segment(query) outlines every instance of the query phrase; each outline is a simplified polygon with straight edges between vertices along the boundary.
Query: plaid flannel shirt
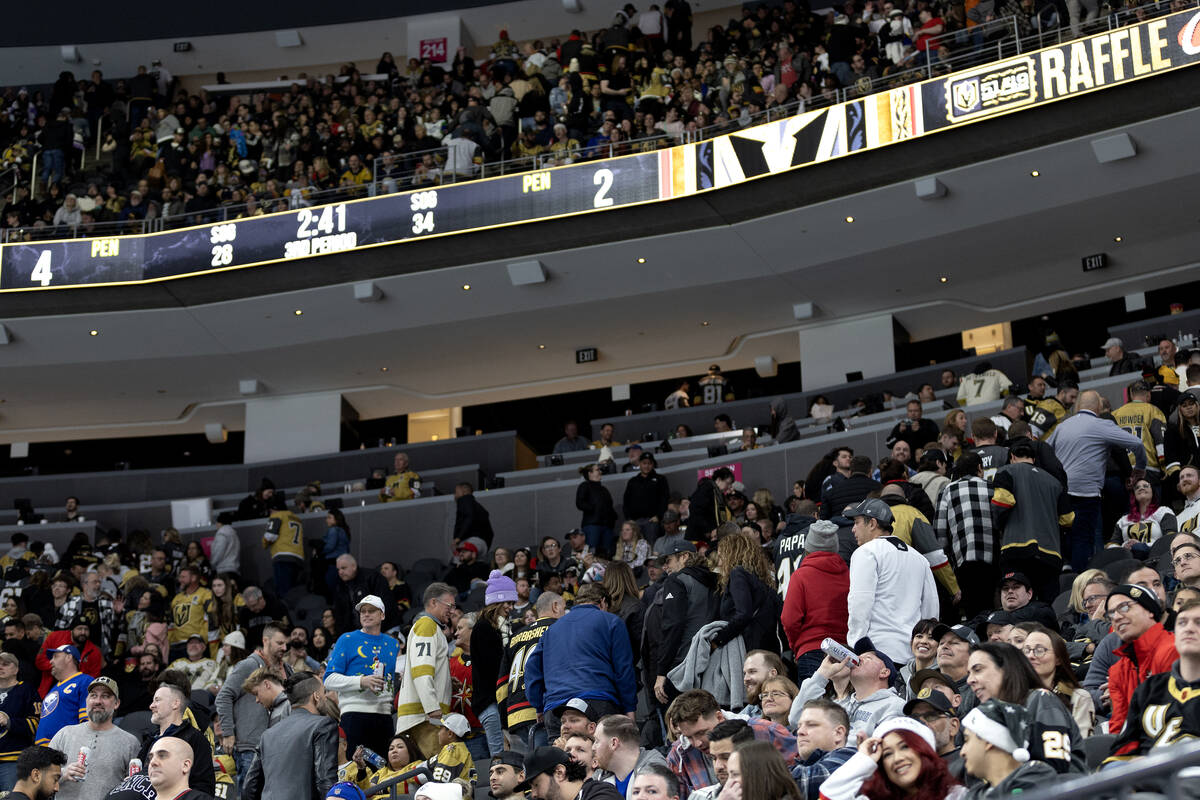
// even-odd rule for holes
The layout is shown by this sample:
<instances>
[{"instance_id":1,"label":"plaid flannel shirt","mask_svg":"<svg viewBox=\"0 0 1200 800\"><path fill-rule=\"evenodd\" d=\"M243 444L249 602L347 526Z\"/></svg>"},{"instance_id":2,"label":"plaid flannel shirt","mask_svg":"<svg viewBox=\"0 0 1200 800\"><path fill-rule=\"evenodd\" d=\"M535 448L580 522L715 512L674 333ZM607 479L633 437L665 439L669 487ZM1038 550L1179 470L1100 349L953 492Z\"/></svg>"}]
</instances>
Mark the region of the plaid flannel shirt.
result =
<instances>
[{"instance_id":1,"label":"plaid flannel shirt","mask_svg":"<svg viewBox=\"0 0 1200 800\"><path fill-rule=\"evenodd\" d=\"M697 748L689 745L684 747L682 737L672 745L667 757L667 763L680 782L680 797L689 797L693 791L718 783L711 758ZM798 762L795 736L785 727L766 719L747 720L754 733L755 739L772 743L784 758L789 770Z\"/></svg>"},{"instance_id":2,"label":"plaid flannel shirt","mask_svg":"<svg viewBox=\"0 0 1200 800\"><path fill-rule=\"evenodd\" d=\"M112 599L102 594L97 599L100 619L101 641L96 643L106 657L112 654L118 638L117 621ZM54 629L59 630L69 629L72 621L80 613L84 599L82 594L70 597L63 605L55 622Z\"/></svg>"},{"instance_id":3,"label":"plaid flannel shirt","mask_svg":"<svg viewBox=\"0 0 1200 800\"><path fill-rule=\"evenodd\" d=\"M807 759L797 764L791 771L792 776L796 781L802 794L800 800L819 800L821 786L831 773L843 764L858 751L855 747L846 746L832 751L814 750Z\"/></svg>"},{"instance_id":4,"label":"plaid flannel shirt","mask_svg":"<svg viewBox=\"0 0 1200 800\"><path fill-rule=\"evenodd\" d=\"M995 564L997 549L988 484L984 479L972 476L953 481L944 488L939 498L935 526L936 533L943 548L949 554L956 569L969 560Z\"/></svg>"}]
</instances>

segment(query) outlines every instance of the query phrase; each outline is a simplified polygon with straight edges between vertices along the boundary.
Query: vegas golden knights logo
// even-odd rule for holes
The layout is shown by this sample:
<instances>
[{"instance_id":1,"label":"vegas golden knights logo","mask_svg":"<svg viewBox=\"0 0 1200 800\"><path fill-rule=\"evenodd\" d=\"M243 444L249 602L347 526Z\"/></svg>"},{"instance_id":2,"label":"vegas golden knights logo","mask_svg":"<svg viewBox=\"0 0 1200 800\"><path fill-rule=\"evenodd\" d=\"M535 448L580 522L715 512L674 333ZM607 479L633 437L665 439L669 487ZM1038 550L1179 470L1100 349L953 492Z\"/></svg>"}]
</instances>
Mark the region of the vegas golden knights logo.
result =
<instances>
[{"instance_id":1,"label":"vegas golden knights logo","mask_svg":"<svg viewBox=\"0 0 1200 800\"><path fill-rule=\"evenodd\" d=\"M975 109L979 102L979 86L977 81L969 80L954 84L952 89L953 101L956 110L961 113L966 113Z\"/></svg>"}]
</instances>

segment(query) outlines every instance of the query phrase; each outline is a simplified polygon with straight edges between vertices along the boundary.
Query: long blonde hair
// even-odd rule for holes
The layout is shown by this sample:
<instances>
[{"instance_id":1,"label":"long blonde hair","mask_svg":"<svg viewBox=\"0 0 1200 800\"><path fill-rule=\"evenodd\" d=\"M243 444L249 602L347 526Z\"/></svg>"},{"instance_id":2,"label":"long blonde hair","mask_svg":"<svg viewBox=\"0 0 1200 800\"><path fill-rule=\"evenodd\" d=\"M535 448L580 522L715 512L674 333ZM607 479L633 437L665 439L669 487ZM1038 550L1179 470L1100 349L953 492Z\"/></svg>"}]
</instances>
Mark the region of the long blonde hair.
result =
<instances>
[{"instance_id":1,"label":"long blonde hair","mask_svg":"<svg viewBox=\"0 0 1200 800\"><path fill-rule=\"evenodd\" d=\"M764 554L761 546L739 532L724 537L718 542L716 563L721 591L727 590L730 575L733 569L740 566L758 577L765 584L774 590L775 578L773 571Z\"/></svg>"}]
</instances>

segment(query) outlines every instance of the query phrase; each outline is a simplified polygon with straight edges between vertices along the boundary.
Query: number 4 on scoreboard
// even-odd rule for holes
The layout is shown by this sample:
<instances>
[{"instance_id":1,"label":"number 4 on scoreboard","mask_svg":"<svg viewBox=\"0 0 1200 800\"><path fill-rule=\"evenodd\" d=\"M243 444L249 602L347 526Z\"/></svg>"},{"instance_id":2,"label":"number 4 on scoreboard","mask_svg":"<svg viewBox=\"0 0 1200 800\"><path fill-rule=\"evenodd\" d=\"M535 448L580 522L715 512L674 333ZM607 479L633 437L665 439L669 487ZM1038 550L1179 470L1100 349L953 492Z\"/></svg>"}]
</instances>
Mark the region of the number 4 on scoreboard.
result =
<instances>
[{"instance_id":1,"label":"number 4 on scoreboard","mask_svg":"<svg viewBox=\"0 0 1200 800\"><path fill-rule=\"evenodd\" d=\"M42 287L47 286L51 283L53 276L51 269L51 251L47 250L42 250L30 276L31 282L39 282Z\"/></svg>"}]
</instances>

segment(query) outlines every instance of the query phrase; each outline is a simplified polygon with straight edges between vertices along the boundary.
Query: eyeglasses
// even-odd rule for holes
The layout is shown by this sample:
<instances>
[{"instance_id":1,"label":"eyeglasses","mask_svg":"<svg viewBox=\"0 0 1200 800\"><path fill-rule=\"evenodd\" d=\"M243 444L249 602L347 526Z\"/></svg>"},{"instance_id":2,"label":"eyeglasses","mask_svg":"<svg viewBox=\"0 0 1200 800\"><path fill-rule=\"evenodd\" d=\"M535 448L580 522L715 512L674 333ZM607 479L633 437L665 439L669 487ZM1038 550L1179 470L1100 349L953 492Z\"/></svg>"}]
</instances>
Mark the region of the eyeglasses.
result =
<instances>
[{"instance_id":1,"label":"eyeglasses","mask_svg":"<svg viewBox=\"0 0 1200 800\"><path fill-rule=\"evenodd\" d=\"M1189 552L1174 557L1171 562L1173 566L1178 567L1188 563L1195 559L1200 558L1200 554Z\"/></svg>"},{"instance_id":2,"label":"eyeglasses","mask_svg":"<svg viewBox=\"0 0 1200 800\"><path fill-rule=\"evenodd\" d=\"M931 724L949 716L950 715L942 712L932 711L921 714L916 714L910 715L915 719L930 726Z\"/></svg>"},{"instance_id":3,"label":"eyeglasses","mask_svg":"<svg viewBox=\"0 0 1200 800\"><path fill-rule=\"evenodd\" d=\"M779 690L773 690L771 691L761 693L760 697L763 699L771 699L792 700L793 698L786 692Z\"/></svg>"},{"instance_id":4,"label":"eyeglasses","mask_svg":"<svg viewBox=\"0 0 1200 800\"><path fill-rule=\"evenodd\" d=\"M1132 601L1127 601L1120 604L1111 611L1105 614L1105 620L1111 623L1117 615L1123 616L1127 616L1129 612L1136 604Z\"/></svg>"},{"instance_id":5,"label":"eyeglasses","mask_svg":"<svg viewBox=\"0 0 1200 800\"><path fill-rule=\"evenodd\" d=\"M454 601L448 602L439 598L438 598L437 602L441 603L445 605L452 610L457 608L457 604Z\"/></svg>"},{"instance_id":6,"label":"eyeglasses","mask_svg":"<svg viewBox=\"0 0 1200 800\"><path fill-rule=\"evenodd\" d=\"M1032 656L1040 659L1050 652L1050 649L1044 646L1038 645L1040 646L1032 647L1028 646L1022 647L1022 653L1027 656Z\"/></svg>"},{"instance_id":7,"label":"eyeglasses","mask_svg":"<svg viewBox=\"0 0 1200 800\"><path fill-rule=\"evenodd\" d=\"M1094 595L1083 598L1083 606L1090 609L1098 603L1106 599L1107 595L1103 594L1097 594L1099 595Z\"/></svg>"}]
</instances>

